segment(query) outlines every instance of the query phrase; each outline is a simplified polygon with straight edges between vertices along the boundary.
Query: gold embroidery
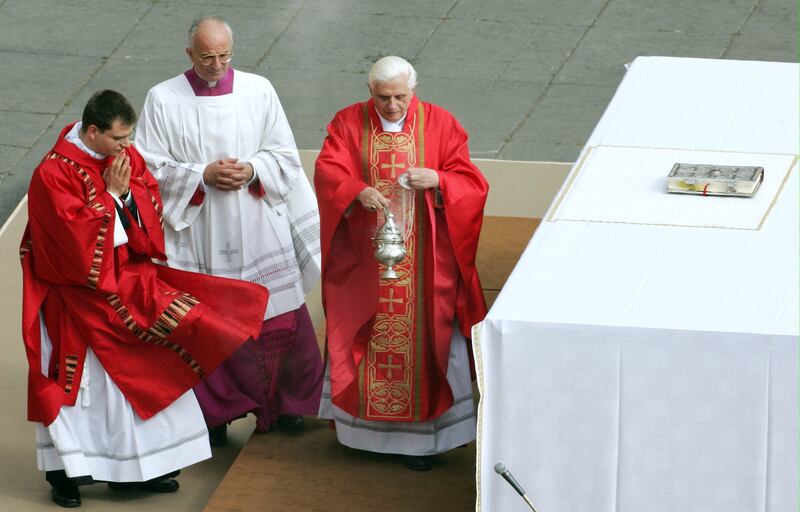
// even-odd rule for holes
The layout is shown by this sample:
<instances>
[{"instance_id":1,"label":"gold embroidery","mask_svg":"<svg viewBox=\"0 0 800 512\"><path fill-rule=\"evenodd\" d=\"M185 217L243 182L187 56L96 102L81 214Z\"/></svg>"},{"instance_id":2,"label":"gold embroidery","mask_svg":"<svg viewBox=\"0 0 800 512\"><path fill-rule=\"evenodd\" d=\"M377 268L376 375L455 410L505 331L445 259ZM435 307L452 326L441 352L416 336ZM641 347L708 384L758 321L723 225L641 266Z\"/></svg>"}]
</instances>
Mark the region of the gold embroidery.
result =
<instances>
[{"instance_id":1,"label":"gold embroidery","mask_svg":"<svg viewBox=\"0 0 800 512\"><path fill-rule=\"evenodd\" d=\"M51 152L44 158L49 159L59 159L70 165L78 174L82 179L86 187L88 202L87 206L102 213L104 217L101 224L95 244L94 254L87 278L87 286L92 289L97 289L104 252L105 241L111 216L111 212L101 203L95 202L96 196L96 188L92 179L86 171L77 163L55 152Z\"/></svg>"},{"instance_id":2,"label":"gold embroidery","mask_svg":"<svg viewBox=\"0 0 800 512\"><path fill-rule=\"evenodd\" d=\"M416 210L416 235L419 241L417 265L417 290L424 291L424 244L427 234L427 208L421 207ZM417 360L421 361L424 356L425 328L425 303L424 293L420 293L417 303L416 329L417 337ZM418 105L419 136L419 165L425 168L424 135L424 107L421 101ZM414 402L415 407L414 418L419 421L421 414L421 390L417 386ZM415 365L415 378L417 382L421 382L421 365ZM419 192L418 204L424 205L423 196L424 192Z\"/></svg>"},{"instance_id":3,"label":"gold embroidery","mask_svg":"<svg viewBox=\"0 0 800 512\"><path fill-rule=\"evenodd\" d=\"M362 157L362 168L364 175L364 181L367 183L371 183L368 172L369 172L369 166L368 164L369 160L368 156L369 152L369 127L370 125L368 107L368 103L362 103L362 124L363 128L362 137L362 146L363 150Z\"/></svg>"},{"instance_id":4,"label":"gold embroidery","mask_svg":"<svg viewBox=\"0 0 800 512\"><path fill-rule=\"evenodd\" d=\"M32 240L29 239L24 242L20 247L19 252L20 260L24 259L25 255L31 251L32 247Z\"/></svg>"},{"instance_id":5,"label":"gold embroidery","mask_svg":"<svg viewBox=\"0 0 800 512\"><path fill-rule=\"evenodd\" d=\"M416 306L415 318L416 324L415 328L416 338L416 355L417 361L423 361L426 335L425 322L424 271L424 248L427 226L427 208L421 207L416 210L416 225L415 236L418 243L416 265L416 289L420 291ZM421 414L421 389L417 385L414 401L414 416L415 420L419 421ZM414 366L414 377L416 382L421 382L422 377L421 373L422 369L422 365L418 364ZM423 197L418 197L419 204L424 205ZM417 194L421 196L424 192Z\"/></svg>"},{"instance_id":6,"label":"gold embroidery","mask_svg":"<svg viewBox=\"0 0 800 512\"><path fill-rule=\"evenodd\" d=\"M390 164L381 164L381 169L390 169L392 179L397 179L396 170L405 168L405 163L396 163L396 158L397 154L393 152L390 156Z\"/></svg>"},{"instance_id":7,"label":"gold embroidery","mask_svg":"<svg viewBox=\"0 0 800 512\"><path fill-rule=\"evenodd\" d=\"M74 385L74 380L77 369L78 357L74 355L67 355L65 358L65 384L64 389L66 393L71 393Z\"/></svg>"},{"instance_id":8,"label":"gold embroidery","mask_svg":"<svg viewBox=\"0 0 800 512\"><path fill-rule=\"evenodd\" d=\"M396 281L381 280L379 286L378 309L366 353L358 375L367 382L359 382L366 395L360 408L364 418L374 420L393 420L412 421L420 418L420 368L424 346L424 302L421 296L422 291L424 255L418 248L422 231L417 228L406 240L407 257L395 267L399 277ZM397 174L415 166L418 158L417 140L423 138L417 134L416 123L423 118L419 115L411 121L409 132L386 133L366 120L369 131L365 136L365 175L366 182L388 197L395 183ZM419 208L414 221L418 227L421 215ZM417 193L420 204L424 204L421 193Z\"/></svg>"},{"instance_id":9,"label":"gold embroidery","mask_svg":"<svg viewBox=\"0 0 800 512\"><path fill-rule=\"evenodd\" d=\"M388 303L387 305L390 313L394 313L394 304L403 304L403 299L393 297L395 293L395 288L389 288L388 293L389 291L389 297L379 297L379 302L384 303Z\"/></svg>"},{"instance_id":10,"label":"gold embroidery","mask_svg":"<svg viewBox=\"0 0 800 512\"><path fill-rule=\"evenodd\" d=\"M182 294L171 302L151 327L145 330L137 324L128 310L116 294L109 294L106 299L115 310L118 316L132 333L139 339L145 342L168 348L177 354L192 370L201 379L206 373L195 359L182 347L165 339L180 323L194 306L199 305L199 300L188 294ZM173 292L176 296L179 292Z\"/></svg>"},{"instance_id":11,"label":"gold embroidery","mask_svg":"<svg viewBox=\"0 0 800 512\"><path fill-rule=\"evenodd\" d=\"M157 197L151 193L149 187L145 186L149 197L159 220L159 223L163 230L163 223L162 206L160 205Z\"/></svg>"}]
</instances>

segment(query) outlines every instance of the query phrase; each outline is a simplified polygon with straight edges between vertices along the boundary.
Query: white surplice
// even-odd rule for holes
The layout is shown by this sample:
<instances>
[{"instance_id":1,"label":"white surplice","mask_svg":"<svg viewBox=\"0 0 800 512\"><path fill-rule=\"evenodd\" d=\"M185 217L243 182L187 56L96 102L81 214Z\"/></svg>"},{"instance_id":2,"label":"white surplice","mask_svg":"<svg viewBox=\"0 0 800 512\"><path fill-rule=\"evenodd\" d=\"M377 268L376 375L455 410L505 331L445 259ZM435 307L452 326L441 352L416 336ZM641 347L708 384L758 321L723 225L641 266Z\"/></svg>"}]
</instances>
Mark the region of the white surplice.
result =
<instances>
[{"instance_id":1,"label":"white surplice","mask_svg":"<svg viewBox=\"0 0 800 512\"><path fill-rule=\"evenodd\" d=\"M304 295L318 280L320 268L319 218L315 196L302 168L292 132L274 89L268 80L258 75L234 70L232 93L215 96L196 96L187 78L182 74L155 86L148 93L137 128L136 146L159 182L164 208L166 250L170 267L253 282L269 288L270 297L265 319L296 309L304 303ZM223 158L234 158L251 164L267 195L259 199L247 187L237 191L221 191L203 184L203 171L207 164ZM193 205L189 202L199 187L206 192L202 204Z\"/></svg>"},{"instance_id":2,"label":"white surplice","mask_svg":"<svg viewBox=\"0 0 800 512\"><path fill-rule=\"evenodd\" d=\"M209 458L211 454L207 431L202 413L193 392L189 390L168 406L147 420L140 418L89 347L86 358L75 406L63 406L54 422L45 427L42 423L36 423L37 467L42 471L65 470L68 477L91 476L94 480L120 482L145 481L174 471ZM42 373L46 375L50 366L52 344L41 314L42 354L41 365ZM82 123L77 122L65 139L95 158L104 158L85 146L77 135ZM127 243L127 237L118 216L115 216L114 247Z\"/></svg>"}]
</instances>

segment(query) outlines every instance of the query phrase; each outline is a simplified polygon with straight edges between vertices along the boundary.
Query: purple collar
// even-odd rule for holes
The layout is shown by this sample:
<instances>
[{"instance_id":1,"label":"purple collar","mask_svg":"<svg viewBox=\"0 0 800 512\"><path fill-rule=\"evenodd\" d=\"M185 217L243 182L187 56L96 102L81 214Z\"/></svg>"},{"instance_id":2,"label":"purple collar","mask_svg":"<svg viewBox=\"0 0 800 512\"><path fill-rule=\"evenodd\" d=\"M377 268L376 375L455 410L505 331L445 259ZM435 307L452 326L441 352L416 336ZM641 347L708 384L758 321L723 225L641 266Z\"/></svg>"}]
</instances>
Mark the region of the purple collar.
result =
<instances>
[{"instance_id":1,"label":"purple collar","mask_svg":"<svg viewBox=\"0 0 800 512\"><path fill-rule=\"evenodd\" d=\"M234 75L233 68L229 67L224 77L216 83L214 87L209 87L209 83L198 75L193 67L184 73L196 96L217 96L229 94L233 93L233 81Z\"/></svg>"}]
</instances>

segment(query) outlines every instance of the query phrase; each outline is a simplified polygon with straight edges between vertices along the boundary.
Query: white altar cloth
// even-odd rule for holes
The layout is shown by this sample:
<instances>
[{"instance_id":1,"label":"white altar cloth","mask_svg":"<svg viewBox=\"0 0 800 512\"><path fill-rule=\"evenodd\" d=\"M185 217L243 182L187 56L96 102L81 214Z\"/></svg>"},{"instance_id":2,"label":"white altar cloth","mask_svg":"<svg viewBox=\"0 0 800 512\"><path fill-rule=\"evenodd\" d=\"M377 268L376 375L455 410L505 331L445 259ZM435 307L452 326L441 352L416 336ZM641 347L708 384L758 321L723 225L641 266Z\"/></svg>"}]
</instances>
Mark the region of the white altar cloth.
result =
<instances>
[{"instance_id":1,"label":"white altar cloth","mask_svg":"<svg viewBox=\"0 0 800 512\"><path fill-rule=\"evenodd\" d=\"M798 507L798 358L800 265L798 156L800 136L798 64L650 57L636 58L565 183L486 318L473 332L481 395L478 440L478 510L504 512L530 510L492 468L503 461L526 490L539 512L796 511ZM711 197L666 194L666 177L673 162L763 165L766 179L755 198Z\"/></svg>"}]
</instances>

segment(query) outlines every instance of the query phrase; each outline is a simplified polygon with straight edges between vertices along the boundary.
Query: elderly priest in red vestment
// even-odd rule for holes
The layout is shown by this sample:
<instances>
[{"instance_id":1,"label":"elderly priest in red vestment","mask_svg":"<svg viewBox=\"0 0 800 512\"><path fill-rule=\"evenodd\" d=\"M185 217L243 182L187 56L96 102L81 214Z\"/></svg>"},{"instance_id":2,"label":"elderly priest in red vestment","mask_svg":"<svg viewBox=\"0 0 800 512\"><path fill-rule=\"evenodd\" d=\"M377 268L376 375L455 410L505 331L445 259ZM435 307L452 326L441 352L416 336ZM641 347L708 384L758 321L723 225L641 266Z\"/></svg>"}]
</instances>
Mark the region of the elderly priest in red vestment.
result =
<instances>
[{"instance_id":1,"label":"elderly priest in red vestment","mask_svg":"<svg viewBox=\"0 0 800 512\"><path fill-rule=\"evenodd\" d=\"M263 287L243 282L184 272L153 263L165 259L161 201L157 184L136 149L128 142L137 116L126 99L117 92L108 90L95 93L86 105L81 121L67 126L33 174L28 194L29 221L20 247L23 272L23 334L29 365L28 419L37 423L36 433L38 465L51 485L53 502L69 508L82 504L77 485L101 481L118 490L135 489L151 492L172 492L179 488L174 477L181 468L211 456L205 420L191 388L248 339L258 335L269 295Z\"/></svg>"},{"instance_id":2,"label":"elderly priest in red vestment","mask_svg":"<svg viewBox=\"0 0 800 512\"><path fill-rule=\"evenodd\" d=\"M466 132L450 113L438 106L420 101L415 94L416 72L403 58L389 56L374 63L369 75L370 100L341 109L328 126L328 133L316 163L315 184L320 206L323 277L323 303L327 319L327 373L319 416L334 420L339 441L352 448L402 455L406 466L417 471L431 469L431 456L475 440L476 419L471 385L470 328L485 317L486 309L475 264L475 259L488 185L480 170L470 161ZM396 267L397 279L381 278L382 267L376 261L371 238L383 223L385 207L394 212L405 240L406 256Z\"/></svg>"}]
</instances>

